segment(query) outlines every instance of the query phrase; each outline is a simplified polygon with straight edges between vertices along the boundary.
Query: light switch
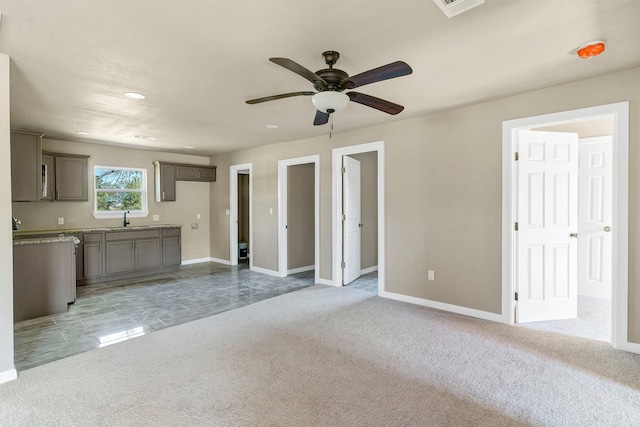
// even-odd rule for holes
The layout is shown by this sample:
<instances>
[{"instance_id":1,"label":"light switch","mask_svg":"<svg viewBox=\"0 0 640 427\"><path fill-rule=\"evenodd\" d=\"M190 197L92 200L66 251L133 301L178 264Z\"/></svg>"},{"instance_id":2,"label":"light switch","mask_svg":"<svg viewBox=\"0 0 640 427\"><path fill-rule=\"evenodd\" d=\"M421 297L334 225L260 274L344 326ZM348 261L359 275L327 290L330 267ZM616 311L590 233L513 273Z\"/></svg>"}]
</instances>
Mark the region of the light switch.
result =
<instances>
[{"instance_id":1,"label":"light switch","mask_svg":"<svg viewBox=\"0 0 640 427\"><path fill-rule=\"evenodd\" d=\"M230 214L230 210L228 209L226 209L225 213L228 217Z\"/></svg>"},{"instance_id":2,"label":"light switch","mask_svg":"<svg viewBox=\"0 0 640 427\"><path fill-rule=\"evenodd\" d=\"M201 215L202 214L198 213L197 212L196 219L201 219Z\"/></svg>"}]
</instances>

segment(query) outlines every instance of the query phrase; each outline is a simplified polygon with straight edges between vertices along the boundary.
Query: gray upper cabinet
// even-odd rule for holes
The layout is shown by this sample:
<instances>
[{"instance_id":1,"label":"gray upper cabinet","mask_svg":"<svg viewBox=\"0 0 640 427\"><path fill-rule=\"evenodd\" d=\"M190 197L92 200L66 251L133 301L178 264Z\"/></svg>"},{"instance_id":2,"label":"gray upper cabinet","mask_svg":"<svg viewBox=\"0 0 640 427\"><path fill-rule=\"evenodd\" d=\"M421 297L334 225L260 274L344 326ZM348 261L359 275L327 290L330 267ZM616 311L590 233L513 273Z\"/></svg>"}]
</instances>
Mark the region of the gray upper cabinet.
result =
<instances>
[{"instance_id":1,"label":"gray upper cabinet","mask_svg":"<svg viewBox=\"0 0 640 427\"><path fill-rule=\"evenodd\" d=\"M162 164L156 161L155 166L155 180L156 202L169 201L176 201L176 184L175 167L172 165Z\"/></svg>"},{"instance_id":2,"label":"gray upper cabinet","mask_svg":"<svg viewBox=\"0 0 640 427\"><path fill-rule=\"evenodd\" d=\"M42 144L41 139L44 134L31 132L11 130L11 173L12 201L36 201L40 200L42 188Z\"/></svg>"},{"instance_id":3,"label":"gray upper cabinet","mask_svg":"<svg viewBox=\"0 0 640 427\"><path fill-rule=\"evenodd\" d=\"M176 201L176 181L187 181L212 182L216 180L216 166L212 166L172 163L156 161L154 162L155 168L155 198L156 202L171 201Z\"/></svg>"},{"instance_id":4,"label":"gray upper cabinet","mask_svg":"<svg viewBox=\"0 0 640 427\"><path fill-rule=\"evenodd\" d=\"M88 157L84 156L63 154L55 154L55 201L88 201Z\"/></svg>"}]
</instances>

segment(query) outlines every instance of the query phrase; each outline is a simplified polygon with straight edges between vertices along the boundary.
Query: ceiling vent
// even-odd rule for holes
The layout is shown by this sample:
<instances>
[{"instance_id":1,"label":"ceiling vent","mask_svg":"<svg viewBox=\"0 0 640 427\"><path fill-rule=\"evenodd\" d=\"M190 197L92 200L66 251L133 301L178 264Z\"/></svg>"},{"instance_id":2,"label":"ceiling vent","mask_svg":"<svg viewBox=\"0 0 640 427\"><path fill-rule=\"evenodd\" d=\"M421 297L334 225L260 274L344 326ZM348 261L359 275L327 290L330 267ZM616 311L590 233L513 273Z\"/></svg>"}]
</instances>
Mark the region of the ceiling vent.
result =
<instances>
[{"instance_id":1,"label":"ceiling vent","mask_svg":"<svg viewBox=\"0 0 640 427\"><path fill-rule=\"evenodd\" d=\"M485 0L433 0L435 4L439 7L448 18L455 16L468 10L485 3Z\"/></svg>"}]
</instances>

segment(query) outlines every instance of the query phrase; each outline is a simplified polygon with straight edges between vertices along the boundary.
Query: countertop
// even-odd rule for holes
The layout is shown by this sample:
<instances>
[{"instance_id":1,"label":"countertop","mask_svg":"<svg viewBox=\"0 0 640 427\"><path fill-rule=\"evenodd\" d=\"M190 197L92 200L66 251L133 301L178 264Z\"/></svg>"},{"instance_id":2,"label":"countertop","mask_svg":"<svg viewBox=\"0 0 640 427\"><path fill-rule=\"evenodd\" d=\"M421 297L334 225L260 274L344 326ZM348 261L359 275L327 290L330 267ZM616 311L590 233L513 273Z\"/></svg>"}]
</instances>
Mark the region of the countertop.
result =
<instances>
[{"instance_id":1,"label":"countertop","mask_svg":"<svg viewBox=\"0 0 640 427\"><path fill-rule=\"evenodd\" d=\"M120 227L92 227L68 229L38 230L13 230L13 237L19 237L39 235L55 234L60 235L56 238L61 238L61 235L85 232L114 231L133 231L157 229L170 228L181 228L181 225L169 224L160 224L156 225L148 225ZM48 237L45 239L53 239L52 237Z\"/></svg>"},{"instance_id":2,"label":"countertop","mask_svg":"<svg viewBox=\"0 0 640 427\"><path fill-rule=\"evenodd\" d=\"M37 244L47 244L68 242L72 242L76 245L80 244L80 240L76 237L72 236L58 236L56 237L49 237L28 239L28 238L14 240L13 243L14 246L30 245Z\"/></svg>"}]
</instances>

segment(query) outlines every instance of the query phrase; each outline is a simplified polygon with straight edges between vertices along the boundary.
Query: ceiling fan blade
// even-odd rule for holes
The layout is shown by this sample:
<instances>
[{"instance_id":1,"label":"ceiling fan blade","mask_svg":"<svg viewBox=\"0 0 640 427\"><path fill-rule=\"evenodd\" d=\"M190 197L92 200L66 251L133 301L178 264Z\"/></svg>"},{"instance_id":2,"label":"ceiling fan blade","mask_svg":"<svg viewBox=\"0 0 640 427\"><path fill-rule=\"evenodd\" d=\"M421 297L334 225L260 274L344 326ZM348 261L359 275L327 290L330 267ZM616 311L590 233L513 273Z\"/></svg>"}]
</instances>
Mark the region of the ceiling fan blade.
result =
<instances>
[{"instance_id":1,"label":"ceiling fan blade","mask_svg":"<svg viewBox=\"0 0 640 427\"><path fill-rule=\"evenodd\" d=\"M254 99L245 101L248 104L255 104L275 100L280 99L297 96L310 96L315 94L315 92L307 91L301 92L296 92L277 95Z\"/></svg>"},{"instance_id":2,"label":"ceiling fan blade","mask_svg":"<svg viewBox=\"0 0 640 427\"><path fill-rule=\"evenodd\" d=\"M392 115L395 115L403 111L404 107L400 105L379 98L364 94L356 92L347 93L351 101L367 106L371 107Z\"/></svg>"},{"instance_id":3,"label":"ceiling fan blade","mask_svg":"<svg viewBox=\"0 0 640 427\"><path fill-rule=\"evenodd\" d=\"M397 61L350 77L349 77L341 81L340 85L342 89L351 89L380 81L408 75L412 73L412 69L409 65L402 61Z\"/></svg>"},{"instance_id":4,"label":"ceiling fan blade","mask_svg":"<svg viewBox=\"0 0 640 427\"><path fill-rule=\"evenodd\" d=\"M314 84L326 89L328 84L324 79L313 72L291 60L287 58L277 58L269 58L270 61L287 69L301 76Z\"/></svg>"},{"instance_id":5,"label":"ceiling fan blade","mask_svg":"<svg viewBox=\"0 0 640 427\"><path fill-rule=\"evenodd\" d=\"M315 126L327 124L329 120L329 114L318 110L316 110L316 115L313 123Z\"/></svg>"}]
</instances>

